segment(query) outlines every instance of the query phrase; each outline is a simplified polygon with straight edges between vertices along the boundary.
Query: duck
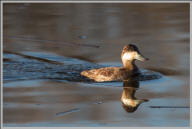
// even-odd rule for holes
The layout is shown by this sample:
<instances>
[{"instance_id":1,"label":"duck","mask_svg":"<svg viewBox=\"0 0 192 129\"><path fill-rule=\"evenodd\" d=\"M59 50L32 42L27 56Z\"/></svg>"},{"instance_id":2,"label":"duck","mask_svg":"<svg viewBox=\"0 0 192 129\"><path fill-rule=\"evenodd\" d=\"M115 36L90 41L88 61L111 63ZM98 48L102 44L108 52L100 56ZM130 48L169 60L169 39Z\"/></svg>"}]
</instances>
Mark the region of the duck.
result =
<instances>
[{"instance_id":1,"label":"duck","mask_svg":"<svg viewBox=\"0 0 192 129\"><path fill-rule=\"evenodd\" d=\"M80 74L83 76L95 81L96 82L114 81L117 81L126 80L130 77L136 76L140 74L140 72L138 68L135 63L136 60L143 61L149 60L149 59L143 56L140 52L137 46L133 44L128 44L123 47L121 54L121 58L123 66L124 67L107 67L94 69L82 71Z\"/></svg>"},{"instance_id":2,"label":"duck","mask_svg":"<svg viewBox=\"0 0 192 129\"><path fill-rule=\"evenodd\" d=\"M126 80L123 81L123 90L122 94L121 99L122 106L126 112L131 113L135 112L139 106L140 105L145 102L147 102L150 100L146 99L139 99L135 97L136 90L139 88L139 81L134 79L133 77L132 79Z\"/></svg>"}]
</instances>

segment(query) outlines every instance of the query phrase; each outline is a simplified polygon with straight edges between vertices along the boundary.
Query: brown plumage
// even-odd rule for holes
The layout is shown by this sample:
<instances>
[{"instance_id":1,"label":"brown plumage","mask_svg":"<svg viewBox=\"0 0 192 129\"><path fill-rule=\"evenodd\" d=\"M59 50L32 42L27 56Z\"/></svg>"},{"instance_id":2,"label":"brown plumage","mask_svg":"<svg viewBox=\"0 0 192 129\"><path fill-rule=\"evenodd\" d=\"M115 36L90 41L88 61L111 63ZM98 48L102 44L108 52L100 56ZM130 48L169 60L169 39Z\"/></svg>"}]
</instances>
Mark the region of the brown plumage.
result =
<instances>
[{"instance_id":1,"label":"brown plumage","mask_svg":"<svg viewBox=\"0 0 192 129\"><path fill-rule=\"evenodd\" d=\"M131 72L128 70L124 68L116 67L106 67L104 68L94 69L81 72L81 75L85 76L98 82L109 81L122 80L129 77L130 75L131 77L132 72Z\"/></svg>"}]
</instances>

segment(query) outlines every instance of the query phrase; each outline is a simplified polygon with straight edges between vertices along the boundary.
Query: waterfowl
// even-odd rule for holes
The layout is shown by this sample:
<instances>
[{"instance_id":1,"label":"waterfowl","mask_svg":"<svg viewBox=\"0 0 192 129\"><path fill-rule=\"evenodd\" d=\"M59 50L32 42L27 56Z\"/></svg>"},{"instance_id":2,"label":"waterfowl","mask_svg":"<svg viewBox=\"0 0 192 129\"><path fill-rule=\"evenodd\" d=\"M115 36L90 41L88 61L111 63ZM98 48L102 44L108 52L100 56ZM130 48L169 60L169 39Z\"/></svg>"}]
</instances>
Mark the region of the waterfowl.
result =
<instances>
[{"instance_id":1,"label":"waterfowl","mask_svg":"<svg viewBox=\"0 0 192 129\"><path fill-rule=\"evenodd\" d=\"M122 64L123 62L123 67L107 67L95 69L82 71L81 74L81 75L93 80L97 82L111 81L124 80L125 80L130 77L136 75L140 73L139 70L135 64L135 60L137 60L144 61L149 59L142 56L138 49L136 45L130 44L129 45L125 45L122 50L121 54Z\"/></svg>"}]
</instances>

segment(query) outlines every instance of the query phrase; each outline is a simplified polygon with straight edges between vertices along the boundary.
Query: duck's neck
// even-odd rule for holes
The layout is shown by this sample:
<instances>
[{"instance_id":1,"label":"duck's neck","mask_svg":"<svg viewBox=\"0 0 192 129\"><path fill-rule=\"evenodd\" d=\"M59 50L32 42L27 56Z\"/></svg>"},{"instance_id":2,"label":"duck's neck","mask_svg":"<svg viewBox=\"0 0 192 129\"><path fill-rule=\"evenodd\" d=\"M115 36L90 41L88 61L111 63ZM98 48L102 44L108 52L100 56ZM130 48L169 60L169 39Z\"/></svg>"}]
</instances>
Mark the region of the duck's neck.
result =
<instances>
[{"instance_id":1,"label":"duck's neck","mask_svg":"<svg viewBox=\"0 0 192 129\"><path fill-rule=\"evenodd\" d=\"M137 66L135 65L135 61L133 60L131 61L123 61L123 67L128 70L133 71L138 70Z\"/></svg>"}]
</instances>

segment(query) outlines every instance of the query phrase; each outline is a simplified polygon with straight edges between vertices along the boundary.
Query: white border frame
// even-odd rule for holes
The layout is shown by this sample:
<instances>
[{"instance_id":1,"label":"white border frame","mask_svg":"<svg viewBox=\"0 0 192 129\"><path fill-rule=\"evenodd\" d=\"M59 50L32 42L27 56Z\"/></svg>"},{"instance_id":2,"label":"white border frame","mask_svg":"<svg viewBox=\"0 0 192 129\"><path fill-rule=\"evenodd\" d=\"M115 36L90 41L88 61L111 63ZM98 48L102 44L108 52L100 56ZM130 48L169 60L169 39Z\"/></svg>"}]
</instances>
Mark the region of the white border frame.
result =
<instances>
[{"instance_id":1,"label":"white border frame","mask_svg":"<svg viewBox=\"0 0 192 129\"><path fill-rule=\"evenodd\" d=\"M1 90L0 88L1 94L1 112L0 113L1 115L0 120L1 118L1 122L0 125L2 129L3 125L3 4L4 3L0 2L1 6L0 4L1 16L0 21L1 19L0 23L1 25L0 26L1 30L0 34L1 36L0 40L1 39L0 43L1 41L1 52L0 57L1 55L1 59L0 63L1 61L1 67L0 65L1 69L0 72L1 70L0 76L1 74L1 81L0 79L1 85Z\"/></svg>"},{"instance_id":2,"label":"white border frame","mask_svg":"<svg viewBox=\"0 0 192 129\"><path fill-rule=\"evenodd\" d=\"M1 44L1 55L0 53L1 59L1 78L0 83L1 81L1 90L0 88L1 96L1 110L0 115L1 113L1 119L0 117L1 122L0 124L1 128L6 128L10 129L15 128L13 129L28 128L40 128L42 129L51 128L49 127L3 127L3 4L6 3L189 3L190 5L190 86L192 83L192 79L191 74L192 76L191 70L192 66L191 61L192 54L191 56L192 51L191 48L192 47L191 42L191 35L192 27L191 23L192 17L192 1L163 1L142 1L144 0L138 1L79 1L81 0L77 1L37 1L39 0L33 1L23 1L25 0L17 1L8 1L0 0L0 6L1 12L0 10L1 18L1 23L0 21L1 30L0 34L1 36L0 40ZM96 128L94 127L51 127L52 128L66 128L64 129L73 128L80 128L84 129L85 128ZM135 128L139 129L140 127L101 127L104 128ZM165 127L168 128L174 128L172 129L179 128L189 128L189 127ZM191 129L191 121L192 123L191 116L191 110L190 111L190 127ZM190 88L190 101L191 101L192 94L191 96L191 94L192 88ZM143 128L155 128L153 127L141 127ZM192 107L192 103L190 102L190 110L191 108ZM157 128L163 128L161 127L154 127Z\"/></svg>"},{"instance_id":3,"label":"white border frame","mask_svg":"<svg viewBox=\"0 0 192 129\"><path fill-rule=\"evenodd\" d=\"M36 1L13 1L9 0L11 1L6 1L2 0L2 4L5 3L192 3L189 1L152 1L154 0L148 1L121 1L123 0L119 1L93 1L95 0L91 1L93 0L87 1L79 1L81 0L77 1L67 1L69 0L63 1L40 1L42 0Z\"/></svg>"}]
</instances>

